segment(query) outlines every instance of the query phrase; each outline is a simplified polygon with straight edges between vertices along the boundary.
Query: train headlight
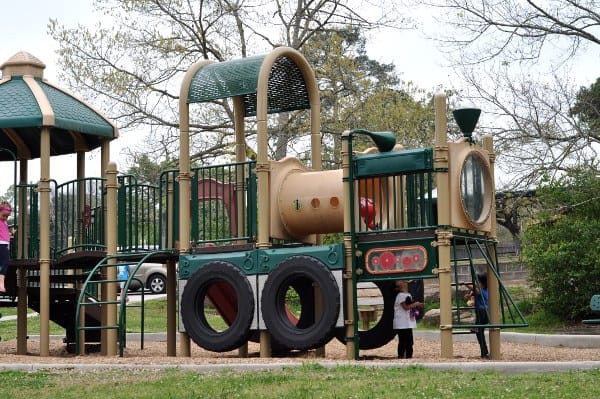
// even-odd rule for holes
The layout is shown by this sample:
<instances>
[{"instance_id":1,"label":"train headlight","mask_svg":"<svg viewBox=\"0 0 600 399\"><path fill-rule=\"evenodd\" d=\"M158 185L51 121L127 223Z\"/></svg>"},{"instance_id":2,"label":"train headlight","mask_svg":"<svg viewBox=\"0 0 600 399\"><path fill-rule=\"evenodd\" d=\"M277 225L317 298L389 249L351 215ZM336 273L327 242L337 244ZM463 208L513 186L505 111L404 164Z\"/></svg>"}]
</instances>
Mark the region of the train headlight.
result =
<instances>
[{"instance_id":1,"label":"train headlight","mask_svg":"<svg viewBox=\"0 0 600 399\"><path fill-rule=\"evenodd\" d=\"M450 213L450 220L453 227L490 232L491 222L490 218L494 196L490 162L488 153L464 138L455 143L449 143L450 157L449 171L450 175Z\"/></svg>"},{"instance_id":2,"label":"train headlight","mask_svg":"<svg viewBox=\"0 0 600 399\"><path fill-rule=\"evenodd\" d=\"M487 220L491 209L489 198L486 194L491 192L492 189L490 183L488 166L485 161L478 152L471 152L465 159L463 163L460 178L460 188L461 202L464 213L473 224L479 226Z\"/></svg>"}]
</instances>

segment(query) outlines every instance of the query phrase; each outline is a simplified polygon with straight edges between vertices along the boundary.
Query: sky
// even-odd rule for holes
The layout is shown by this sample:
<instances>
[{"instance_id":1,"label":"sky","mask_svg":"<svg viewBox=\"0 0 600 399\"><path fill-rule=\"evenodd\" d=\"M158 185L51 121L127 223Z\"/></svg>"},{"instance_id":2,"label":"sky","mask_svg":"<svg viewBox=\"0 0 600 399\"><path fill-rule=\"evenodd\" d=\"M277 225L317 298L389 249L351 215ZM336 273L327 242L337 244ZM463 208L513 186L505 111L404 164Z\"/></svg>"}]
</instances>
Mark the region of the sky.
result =
<instances>
[{"instance_id":1,"label":"sky","mask_svg":"<svg viewBox=\"0 0 600 399\"><path fill-rule=\"evenodd\" d=\"M86 24L93 24L92 0L26 0L12 1L2 0L0 11L0 66L18 52L25 51L33 55L45 64L44 78L62 88L68 89L57 80L57 57L55 51L59 47L47 33L47 26L50 18L57 19L62 25L73 26L79 23ZM61 183L76 178L76 172L75 157L70 155L51 158L51 177ZM1 162L0 167L0 193L4 193L13 181L13 162ZM29 161L28 175L30 182L36 182L39 178L39 160ZM91 171L95 168L98 172L93 176L100 176L100 158L98 152L93 159L86 161L86 170ZM118 156L119 149L111 143L111 160Z\"/></svg>"},{"instance_id":2,"label":"sky","mask_svg":"<svg viewBox=\"0 0 600 399\"><path fill-rule=\"evenodd\" d=\"M12 1L2 0L0 11L0 65L19 51L29 52L47 65L43 75L48 81L66 89L57 79L56 51L58 46L47 32L47 25L50 18L56 19L62 25L73 27L78 24L92 26L98 17L93 11L93 0L28 0ZM425 38L422 32L410 30L400 32L389 29L373 33L368 46L369 56L381 62L394 63L403 80L415 82L416 86L429 91L439 88L449 89L456 81L451 69L444 66L444 57L436 50L434 42ZM74 156L62 156L51 159L51 176L61 183L75 178L75 165ZM135 132L125 132L121 137L111 143L111 160L123 165L121 153L128 143L135 140ZM89 156L86 162L87 176L99 176L99 151ZM589 65L582 63L581 79L595 79L597 72L597 65L589 61ZM31 160L29 168L29 180L35 182L39 177L39 163ZM1 176L12 176L12 165L8 166L3 163L0 167ZM12 183L0 178L0 194Z\"/></svg>"}]
</instances>

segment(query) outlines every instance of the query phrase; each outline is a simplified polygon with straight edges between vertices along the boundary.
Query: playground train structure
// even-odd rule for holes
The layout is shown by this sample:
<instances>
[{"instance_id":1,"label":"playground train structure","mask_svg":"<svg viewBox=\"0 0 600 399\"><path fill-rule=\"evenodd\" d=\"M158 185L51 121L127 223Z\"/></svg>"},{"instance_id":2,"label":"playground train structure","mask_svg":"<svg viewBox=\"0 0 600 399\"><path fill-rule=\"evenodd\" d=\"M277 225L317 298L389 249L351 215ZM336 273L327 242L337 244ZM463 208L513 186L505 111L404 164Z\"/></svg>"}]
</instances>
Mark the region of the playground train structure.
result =
<instances>
[{"instance_id":1,"label":"playground train structure","mask_svg":"<svg viewBox=\"0 0 600 399\"><path fill-rule=\"evenodd\" d=\"M259 342L261 357L272 353L321 348L333 338L346 344L348 359L358 359L360 350L382 347L395 338L392 327L395 280L410 279L415 296L421 296L424 279L439 279L441 357L452 357L452 335L478 326L462 316L471 309L459 298L457 266L466 265L472 277L468 283L478 284L475 274L482 269L488 274L491 358L500 358L500 328L527 325L501 281L496 252L494 188L494 152L491 136L478 143L472 136L480 110L463 108L452 113L464 137L448 143L445 95L435 95L435 144L433 148L401 149L394 133L354 129L342 133L342 169L322 170L318 87L311 67L298 51L282 46L265 55L218 63L203 60L190 67L182 82L180 97L180 148L178 169L163 171L158 185L139 184L134 176L119 175L103 150L103 177L85 177L78 164L78 179L62 184L54 183L44 165L51 153L46 144L54 137L39 123L41 178L38 184L16 183L14 224L18 231L13 242L8 292L18 303L17 351L22 353L27 347L26 307L40 312L40 355L48 355L49 319L65 328L67 348L82 354L94 344L106 355L123 354L126 338L128 304L125 297L136 269L148 261L167 264L167 355L184 355L189 355L191 341L208 351L223 352L239 349L242 355L249 341ZM234 107L235 161L231 164L190 167L190 108L229 98ZM304 110L310 114L311 159L309 167L293 157L276 160L268 159L268 116L275 113ZM361 329L361 286L375 287L381 294L372 324ZM246 160L245 118L256 117L257 139L256 160ZM33 84L15 69L0 81L0 101L4 84ZM0 144L17 161L23 159L22 149L3 140ZM60 95L43 80L33 76L51 101ZM372 141L372 149L358 152L354 147L356 139ZM120 280L116 266L128 264L131 276ZM324 234L339 233L340 242L323 244ZM117 296L117 284L124 283L123 295Z\"/></svg>"}]
</instances>

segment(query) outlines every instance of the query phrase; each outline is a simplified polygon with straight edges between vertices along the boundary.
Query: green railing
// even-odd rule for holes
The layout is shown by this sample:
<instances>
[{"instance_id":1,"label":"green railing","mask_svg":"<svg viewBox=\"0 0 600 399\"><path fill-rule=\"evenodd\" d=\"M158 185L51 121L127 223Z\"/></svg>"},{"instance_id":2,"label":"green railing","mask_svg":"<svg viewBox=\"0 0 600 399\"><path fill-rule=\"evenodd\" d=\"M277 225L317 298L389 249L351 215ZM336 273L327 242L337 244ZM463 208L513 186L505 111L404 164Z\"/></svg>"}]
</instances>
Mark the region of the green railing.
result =
<instances>
[{"instance_id":1,"label":"green railing","mask_svg":"<svg viewBox=\"0 0 600 399\"><path fill-rule=\"evenodd\" d=\"M39 209L38 202L37 185L33 184L17 185L17 208L18 212L26 211L27 217L25 222L27 226L17 226L18 218L12 218L15 224L13 227L17 228L16 235L11 242L11 259L19 259L23 258L28 259L37 258L39 255ZM17 254L17 247L20 240L26 243L22 254Z\"/></svg>"},{"instance_id":2,"label":"green railing","mask_svg":"<svg viewBox=\"0 0 600 399\"><path fill-rule=\"evenodd\" d=\"M118 176L119 187L118 192L118 249L123 252L161 249L165 244L160 242L162 236L160 227L161 213L161 192L158 186L147 184L139 184L133 175Z\"/></svg>"},{"instance_id":3,"label":"green railing","mask_svg":"<svg viewBox=\"0 0 600 399\"><path fill-rule=\"evenodd\" d=\"M192 169L191 192L191 235L192 245L247 243L255 241L257 225L256 217L256 179L254 161L214 166L200 167ZM143 252L175 247L179 233L179 199L178 170L169 170L162 173L158 186L138 183L135 177L130 175L118 176L118 217L117 240L119 252ZM86 178L59 184L51 180L51 252L54 260L71 252L96 250L102 251L106 250L105 235L105 180L101 178ZM16 237L27 241L24 257L32 259L39 257L39 198L36 185L21 186L26 194L25 203L28 216L27 237ZM172 233L172 242L167 242L169 228ZM16 255L16 239L13 246L13 255Z\"/></svg>"},{"instance_id":4,"label":"green railing","mask_svg":"<svg viewBox=\"0 0 600 399\"><path fill-rule=\"evenodd\" d=\"M53 239L52 239L55 257L59 257L70 251L89 250L101 250L105 248L104 235L104 212L105 207L104 180L100 178L86 178L71 181L55 186L52 199L53 218L52 222Z\"/></svg>"},{"instance_id":5,"label":"green railing","mask_svg":"<svg viewBox=\"0 0 600 399\"><path fill-rule=\"evenodd\" d=\"M256 207L256 200L254 162L245 162L197 168L193 169L192 190L192 197L198 201L192 202L191 211L192 220L191 237L198 244L210 243L220 244L229 244L235 242L248 242L254 240L256 225L253 211Z\"/></svg>"},{"instance_id":6,"label":"green railing","mask_svg":"<svg viewBox=\"0 0 600 399\"><path fill-rule=\"evenodd\" d=\"M213 166L192 168L190 212L190 235L192 244L201 246L213 244L220 245L236 243L247 243L255 240L257 224L256 219L256 176L254 170L255 162L244 162ZM164 171L160 180L161 209L168 209L173 205L173 226L168 225L165 211L161 211L161 231L166 232L171 227L173 232L174 240L178 241L179 231L179 216L178 212L179 190L178 184L173 184L178 174L176 170Z\"/></svg>"},{"instance_id":7,"label":"green railing","mask_svg":"<svg viewBox=\"0 0 600 399\"><path fill-rule=\"evenodd\" d=\"M432 194L434 184L432 172L410 173L397 172L388 176L374 177L360 177L355 180L354 184L359 204L359 217L355 219L355 232L359 234L366 233L400 231L433 228L436 224L434 217L434 201Z\"/></svg>"}]
</instances>

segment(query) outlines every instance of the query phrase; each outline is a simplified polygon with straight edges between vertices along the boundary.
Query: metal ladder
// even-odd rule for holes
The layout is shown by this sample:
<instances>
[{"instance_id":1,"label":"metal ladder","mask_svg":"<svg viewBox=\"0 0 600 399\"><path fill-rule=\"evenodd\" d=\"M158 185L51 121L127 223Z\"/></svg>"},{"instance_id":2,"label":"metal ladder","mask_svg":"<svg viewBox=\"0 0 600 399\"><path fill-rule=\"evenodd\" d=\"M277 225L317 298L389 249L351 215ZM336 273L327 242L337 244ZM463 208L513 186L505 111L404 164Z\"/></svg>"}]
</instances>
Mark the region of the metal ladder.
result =
<instances>
[{"instance_id":1,"label":"metal ladder","mask_svg":"<svg viewBox=\"0 0 600 399\"><path fill-rule=\"evenodd\" d=\"M498 265L497 255L493 260L490 246L495 247L496 243L492 240L466 236L460 236L460 240L464 240L464 247L468 256L461 258L457 258L457 245L455 240L453 243L453 259L454 281L455 293L453 311L457 314L453 323L453 334L469 334L473 333L472 329L483 328L510 328L527 327L528 324L504 285L496 265ZM459 282L458 269L458 263L468 261L471 278L470 284L481 289L477 276L476 266L473 261L473 254L470 246L475 246L485 261L486 271L492 271L498 281L499 286L501 319L499 323L482 325L471 322L462 322L461 317L462 311L467 311L471 314L475 311L475 307L466 305L458 287L465 284L464 282ZM490 321L489 307L485 308Z\"/></svg>"},{"instance_id":2,"label":"metal ladder","mask_svg":"<svg viewBox=\"0 0 600 399\"><path fill-rule=\"evenodd\" d=\"M142 299L139 305L127 303L127 295L131 281L134 280L134 276L141 265L145 263L153 256L159 254L172 254L174 250L161 250L147 253L139 260L133 260L140 257L140 253L130 253L107 256L100 261L95 266L89 273L82 286L77 304L75 320L75 353L80 353L80 332L92 330L117 330L117 337L119 345L119 356L123 357L124 348L126 344L126 311L127 307L137 307L141 308L141 346L143 350L144 336L144 291L142 288ZM118 311L117 324L113 325L101 325L96 326L88 325L80 325L81 315L82 310L89 306L96 306L100 307L108 305L118 305ZM119 300L100 300L99 289L104 284L115 283L124 283ZM107 268L120 266L121 265L130 265L128 279L107 279L104 272ZM134 269L130 266L135 263Z\"/></svg>"}]
</instances>

